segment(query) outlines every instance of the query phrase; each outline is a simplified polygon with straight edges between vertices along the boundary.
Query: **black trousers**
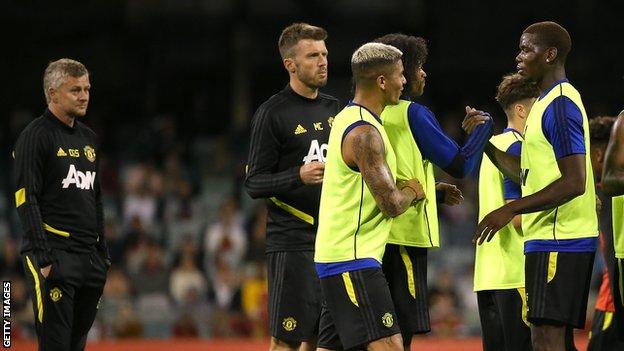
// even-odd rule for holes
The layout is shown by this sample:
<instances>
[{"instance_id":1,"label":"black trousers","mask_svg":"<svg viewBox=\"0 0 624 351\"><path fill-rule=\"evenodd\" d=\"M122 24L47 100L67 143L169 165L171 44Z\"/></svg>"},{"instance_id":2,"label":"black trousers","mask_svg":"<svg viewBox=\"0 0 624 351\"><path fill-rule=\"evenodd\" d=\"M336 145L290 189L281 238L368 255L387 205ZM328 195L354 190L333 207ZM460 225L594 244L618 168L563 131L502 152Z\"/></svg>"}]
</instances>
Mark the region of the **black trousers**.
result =
<instances>
[{"instance_id":1,"label":"black trousers","mask_svg":"<svg viewBox=\"0 0 624 351\"><path fill-rule=\"evenodd\" d=\"M43 277L32 252L24 252L22 256L28 289L32 300L39 346L38 351L73 351L84 350L88 333L94 321L105 283L108 268L101 253L94 248L86 253L82 253L53 249L53 263L47 278Z\"/></svg>"}]
</instances>

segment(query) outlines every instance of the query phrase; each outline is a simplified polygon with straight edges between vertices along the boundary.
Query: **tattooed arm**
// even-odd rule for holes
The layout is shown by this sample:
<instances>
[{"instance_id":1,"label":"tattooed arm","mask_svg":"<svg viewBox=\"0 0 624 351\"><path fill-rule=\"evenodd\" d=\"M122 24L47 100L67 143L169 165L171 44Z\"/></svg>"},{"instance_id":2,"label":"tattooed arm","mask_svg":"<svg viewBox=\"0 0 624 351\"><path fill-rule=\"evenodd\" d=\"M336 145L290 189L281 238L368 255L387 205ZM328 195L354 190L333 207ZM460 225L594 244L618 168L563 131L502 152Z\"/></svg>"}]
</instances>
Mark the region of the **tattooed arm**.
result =
<instances>
[{"instance_id":1,"label":"tattooed arm","mask_svg":"<svg viewBox=\"0 0 624 351\"><path fill-rule=\"evenodd\" d=\"M624 195L624 112L622 110L612 129L610 138L605 155L605 160L603 168L602 183L602 188L605 194L612 196Z\"/></svg>"},{"instance_id":2,"label":"tattooed arm","mask_svg":"<svg viewBox=\"0 0 624 351\"><path fill-rule=\"evenodd\" d=\"M414 201L424 198L424 192L421 185L414 179L402 183L397 187L392 174L386 162L384 142L377 129L371 125L361 125L351 130L343 140L342 149L343 158L347 165L358 169L372 194L378 206L384 215L391 217L395 217L406 211Z\"/></svg>"}]
</instances>

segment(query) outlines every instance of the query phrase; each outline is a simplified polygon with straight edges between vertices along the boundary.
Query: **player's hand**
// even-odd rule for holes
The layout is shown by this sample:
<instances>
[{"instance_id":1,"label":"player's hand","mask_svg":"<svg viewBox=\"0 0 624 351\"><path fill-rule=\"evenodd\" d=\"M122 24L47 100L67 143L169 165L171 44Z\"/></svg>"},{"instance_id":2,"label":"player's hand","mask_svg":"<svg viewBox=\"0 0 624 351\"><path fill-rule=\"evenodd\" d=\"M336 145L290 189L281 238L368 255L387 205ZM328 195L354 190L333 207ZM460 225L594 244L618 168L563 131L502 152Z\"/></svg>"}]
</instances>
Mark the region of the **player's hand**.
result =
<instances>
[{"instance_id":1,"label":"player's hand","mask_svg":"<svg viewBox=\"0 0 624 351\"><path fill-rule=\"evenodd\" d=\"M307 185L321 184L323 180L324 170L326 164L322 162L314 161L313 162L306 164L301 167L299 171L300 177L303 183Z\"/></svg>"},{"instance_id":2,"label":"player's hand","mask_svg":"<svg viewBox=\"0 0 624 351\"><path fill-rule=\"evenodd\" d=\"M443 203L447 205L452 206L457 205L462 203L464 199L461 190L454 185L442 182L436 183L436 191L440 191L443 192Z\"/></svg>"},{"instance_id":3,"label":"player's hand","mask_svg":"<svg viewBox=\"0 0 624 351\"><path fill-rule=\"evenodd\" d=\"M49 275L51 268L51 264L45 267L41 268L40 267L40 271L43 276L46 280Z\"/></svg>"},{"instance_id":4,"label":"player's hand","mask_svg":"<svg viewBox=\"0 0 624 351\"><path fill-rule=\"evenodd\" d=\"M404 181L400 181L397 183L397 187L401 190L402 190L407 187L411 189L414 193L415 194L415 198L413 199L412 203L414 203L421 200L425 198L425 192L420 182L415 178Z\"/></svg>"},{"instance_id":5,"label":"player's hand","mask_svg":"<svg viewBox=\"0 0 624 351\"><path fill-rule=\"evenodd\" d=\"M485 123L492 118L489 113L479 110L477 110L469 106L465 106L466 115L462 123L462 128L467 134L471 134L477 126Z\"/></svg>"},{"instance_id":6,"label":"player's hand","mask_svg":"<svg viewBox=\"0 0 624 351\"><path fill-rule=\"evenodd\" d=\"M510 222L513 218L514 214L509 205L506 205L486 215L479 224L476 232L473 238L473 244L478 242L479 246L486 240L489 242L498 231Z\"/></svg>"}]
</instances>

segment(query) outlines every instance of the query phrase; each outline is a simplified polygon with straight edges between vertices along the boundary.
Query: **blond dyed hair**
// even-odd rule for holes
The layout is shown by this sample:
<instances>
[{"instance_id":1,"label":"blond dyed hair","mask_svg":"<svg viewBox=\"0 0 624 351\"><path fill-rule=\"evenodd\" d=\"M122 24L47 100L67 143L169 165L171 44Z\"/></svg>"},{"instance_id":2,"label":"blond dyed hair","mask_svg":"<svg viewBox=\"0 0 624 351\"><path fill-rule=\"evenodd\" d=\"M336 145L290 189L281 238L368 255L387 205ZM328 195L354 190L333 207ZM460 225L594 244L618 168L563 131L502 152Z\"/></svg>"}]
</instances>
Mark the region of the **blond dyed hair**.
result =
<instances>
[{"instance_id":1,"label":"blond dyed hair","mask_svg":"<svg viewBox=\"0 0 624 351\"><path fill-rule=\"evenodd\" d=\"M388 73L389 69L401 59L403 54L401 50L393 46L381 43L375 43L371 42L360 46L353 54L351 60L351 65L354 81L356 85L364 83L368 83L374 80L379 76Z\"/></svg>"}]
</instances>

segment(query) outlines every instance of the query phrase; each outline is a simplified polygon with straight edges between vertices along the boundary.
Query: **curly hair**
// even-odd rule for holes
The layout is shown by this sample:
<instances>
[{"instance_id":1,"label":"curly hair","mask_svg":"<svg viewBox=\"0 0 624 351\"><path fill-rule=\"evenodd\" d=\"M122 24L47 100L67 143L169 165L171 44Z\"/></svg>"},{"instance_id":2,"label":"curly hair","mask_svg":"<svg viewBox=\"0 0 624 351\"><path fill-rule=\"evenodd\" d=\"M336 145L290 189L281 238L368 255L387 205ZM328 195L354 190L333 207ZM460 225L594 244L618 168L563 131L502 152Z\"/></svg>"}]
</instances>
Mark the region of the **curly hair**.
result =
<instances>
[{"instance_id":1,"label":"curly hair","mask_svg":"<svg viewBox=\"0 0 624 351\"><path fill-rule=\"evenodd\" d=\"M611 130L616 120L616 117L610 116L598 116L589 120L590 139L590 143L596 146L601 145L605 146L608 142L610 137Z\"/></svg>"},{"instance_id":2,"label":"curly hair","mask_svg":"<svg viewBox=\"0 0 624 351\"><path fill-rule=\"evenodd\" d=\"M411 82L416 79L417 70L416 69L425 63L428 55L428 50L426 40L420 37L410 36L400 33L394 33L392 34L388 34L374 40L374 42L377 42L393 46L401 50L403 54L402 58L404 69L404 74L407 81L406 86L410 86Z\"/></svg>"},{"instance_id":3,"label":"curly hair","mask_svg":"<svg viewBox=\"0 0 624 351\"><path fill-rule=\"evenodd\" d=\"M505 75L503 78L497 89L497 93L495 98L504 110L506 110L513 104L521 100L531 98L535 98L539 96L539 90L536 84L528 80L519 74L517 73Z\"/></svg>"}]
</instances>

